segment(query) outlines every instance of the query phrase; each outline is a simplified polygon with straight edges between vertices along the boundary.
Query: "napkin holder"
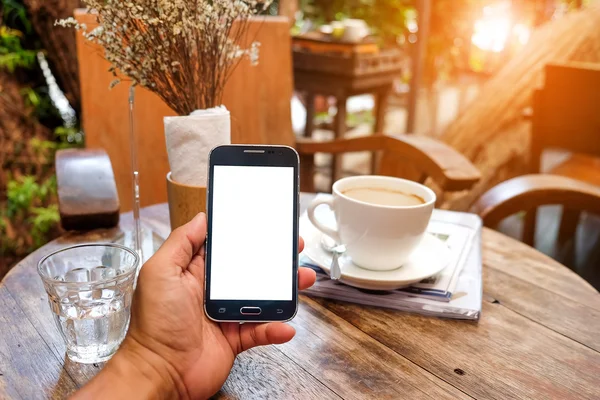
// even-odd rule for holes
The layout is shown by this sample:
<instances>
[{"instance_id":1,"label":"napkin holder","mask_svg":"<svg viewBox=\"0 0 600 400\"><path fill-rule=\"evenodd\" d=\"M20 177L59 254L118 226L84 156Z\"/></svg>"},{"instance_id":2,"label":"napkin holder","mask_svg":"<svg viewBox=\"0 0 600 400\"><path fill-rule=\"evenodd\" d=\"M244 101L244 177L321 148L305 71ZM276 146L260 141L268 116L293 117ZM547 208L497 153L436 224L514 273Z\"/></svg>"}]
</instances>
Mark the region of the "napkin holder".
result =
<instances>
[{"instance_id":1,"label":"napkin holder","mask_svg":"<svg viewBox=\"0 0 600 400\"><path fill-rule=\"evenodd\" d=\"M207 194L206 187L188 185L177 182L171 179L171 171L166 176L169 211L171 228L173 230L185 224L193 219L199 212L206 212L206 206Z\"/></svg>"}]
</instances>

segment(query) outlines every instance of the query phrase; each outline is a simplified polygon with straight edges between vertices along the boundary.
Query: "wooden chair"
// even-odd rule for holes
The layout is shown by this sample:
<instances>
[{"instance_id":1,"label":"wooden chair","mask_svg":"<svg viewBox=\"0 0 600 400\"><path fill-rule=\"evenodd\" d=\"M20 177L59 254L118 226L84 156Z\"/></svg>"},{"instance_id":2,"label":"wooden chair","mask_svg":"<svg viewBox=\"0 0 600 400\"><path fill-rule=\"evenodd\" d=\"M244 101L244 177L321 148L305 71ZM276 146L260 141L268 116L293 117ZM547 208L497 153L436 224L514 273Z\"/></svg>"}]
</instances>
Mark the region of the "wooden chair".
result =
<instances>
[{"instance_id":1,"label":"wooden chair","mask_svg":"<svg viewBox=\"0 0 600 400\"><path fill-rule=\"evenodd\" d=\"M596 64L570 63L565 65L547 65L544 87L534 93L532 110L528 117L531 121L531 139L530 172L541 173L541 158L546 149L556 148L574 152L571 156L547 172L550 174L568 177L600 187L600 113L597 108L600 103L600 66ZM564 201L559 234L559 241L573 237L582 211L578 204L573 204ZM533 207L526 210L523 238L524 243L533 245L536 228L537 207ZM535 192L541 189L539 181L530 188ZM529 179L522 182L522 188L527 186L533 181ZM546 177L542 182L551 183Z\"/></svg>"},{"instance_id":2,"label":"wooden chair","mask_svg":"<svg viewBox=\"0 0 600 400\"><path fill-rule=\"evenodd\" d=\"M308 139L297 139L296 148L300 156L301 164L301 186L303 191L314 192L314 153L321 153L339 154L366 151L380 153L379 161L376 165L375 174L400 177L423 182L429 177L435 182L442 194L470 189L480 178L479 171L463 156L450 147L436 140L424 136L408 135L387 135L378 134L370 136L347 139L341 139L325 142L318 142Z\"/></svg>"},{"instance_id":3,"label":"wooden chair","mask_svg":"<svg viewBox=\"0 0 600 400\"><path fill-rule=\"evenodd\" d=\"M471 211L481 216L485 226L494 228L505 218L520 212L533 210L545 205L561 205L567 209L579 212L588 212L600 215L600 188L596 186L574 179L557 175L537 174L532 174L511 179L496 186L485 193L473 206Z\"/></svg>"}]
</instances>

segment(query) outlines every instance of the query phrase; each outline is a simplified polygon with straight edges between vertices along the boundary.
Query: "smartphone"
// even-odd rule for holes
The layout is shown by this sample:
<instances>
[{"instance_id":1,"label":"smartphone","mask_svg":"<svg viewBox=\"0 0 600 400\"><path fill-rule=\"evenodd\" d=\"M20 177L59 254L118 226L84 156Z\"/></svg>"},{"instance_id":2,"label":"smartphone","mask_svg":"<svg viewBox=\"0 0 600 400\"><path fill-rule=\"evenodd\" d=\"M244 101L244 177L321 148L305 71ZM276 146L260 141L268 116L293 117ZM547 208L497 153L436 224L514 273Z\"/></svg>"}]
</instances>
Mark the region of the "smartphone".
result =
<instances>
[{"instance_id":1,"label":"smartphone","mask_svg":"<svg viewBox=\"0 0 600 400\"><path fill-rule=\"evenodd\" d=\"M254 322L285 321L292 319L297 311L298 281L299 156L290 146L225 145L214 148L210 153L207 198L208 231L206 240L205 277L205 311L208 317L215 321L250 321Z\"/></svg>"}]
</instances>

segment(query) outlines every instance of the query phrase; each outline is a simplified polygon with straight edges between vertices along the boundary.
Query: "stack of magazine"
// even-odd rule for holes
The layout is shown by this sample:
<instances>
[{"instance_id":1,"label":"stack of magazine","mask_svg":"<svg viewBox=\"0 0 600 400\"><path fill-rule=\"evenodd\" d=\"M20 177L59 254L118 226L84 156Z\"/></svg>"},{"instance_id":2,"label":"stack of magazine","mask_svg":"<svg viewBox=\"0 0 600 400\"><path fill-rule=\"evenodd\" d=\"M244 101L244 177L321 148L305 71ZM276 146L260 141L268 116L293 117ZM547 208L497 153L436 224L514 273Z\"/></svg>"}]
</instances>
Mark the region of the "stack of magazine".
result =
<instances>
[{"instance_id":1,"label":"stack of magazine","mask_svg":"<svg viewBox=\"0 0 600 400\"><path fill-rule=\"evenodd\" d=\"M382 307L440 317L471 320L478 320L481 312L482 294L481 221L479 217L473 214L439 210L435 210L427 231L446 243L451 252L451 256L446 267L438 274L408 287L390 291L376 291L359 289L330 279L328 275L305 254L300 256L300 265L314 269L317 273L317 281L313 287L303 292L307 295L333 299L366 305ZM315 229L304 212L300 220L300 234L304 236L315 234ZM322 194L318 196L330 196Z\"/></svg>"}]
</instances>

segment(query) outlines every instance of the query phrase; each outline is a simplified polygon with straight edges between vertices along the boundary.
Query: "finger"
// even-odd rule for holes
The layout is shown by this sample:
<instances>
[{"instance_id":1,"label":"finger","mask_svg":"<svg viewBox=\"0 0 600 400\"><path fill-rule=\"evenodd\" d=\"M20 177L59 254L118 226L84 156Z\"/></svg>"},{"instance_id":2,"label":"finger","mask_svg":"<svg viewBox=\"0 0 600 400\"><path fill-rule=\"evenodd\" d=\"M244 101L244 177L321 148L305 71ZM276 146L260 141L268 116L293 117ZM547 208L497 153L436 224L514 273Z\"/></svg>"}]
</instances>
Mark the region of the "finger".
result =
<instances>
[{"instance_id":1,"label":"finger","mask_svg":"<svg viewBox=\"0 0 600 400\"><path fill-rule=\"evenodd\" d=\"M309 288L315 283L316 279L316 272L309 268L300 267L298 271L298 285L300 290L304 290Z\"/></svg>"},{"instance_id":2,"label":"finger","mask_svg":"<svg viewBox=\"0 0 600 400\"><path fill-rule=\"evenodd\" d=\"M304 239L301 237L299 237L299 248L298 252L300 253L304 250L305 244Z\"/></svg>"},{"instance_id":3,"label":"finger","mask_svg":"<svg viewBox=\"0 0 600 400\"><path fill-rule=\"evenodd\" d=\"M262 346L272 344L281 344L289 341L295 336L295 329L287 324L279 322L272 322L274 323L258 324L247 323L240 326L240 336L242 351L244 351L257 346Z\"/></svg>"},{"instance_id":4,"label":"finger","mask_svg":"<svg viewBox=\"0 0 600 400\"><path fill-rule=\"evenodd\" d=\"M206 215L200 212L196 217L186 224L174 230L156 253L148 262L148 264L159 265L163 268L166 266L177 266L182 270L186 270L192 259L199 251L204 243L206 236Z\"/></svg>"},{"instance_id":5,"label":"finger","mask_svg":"<svg viewBox=\"0 0 600 400\"><path fill-rule=\"evenodd\" d=\"M205 267L204 261L204 257L200 254L196 254L192 259L189 264L187 270L197 279L200 284L203 289L204 287L204 280L205 272L204 265Z\"/></svg>"}]
</instances>

